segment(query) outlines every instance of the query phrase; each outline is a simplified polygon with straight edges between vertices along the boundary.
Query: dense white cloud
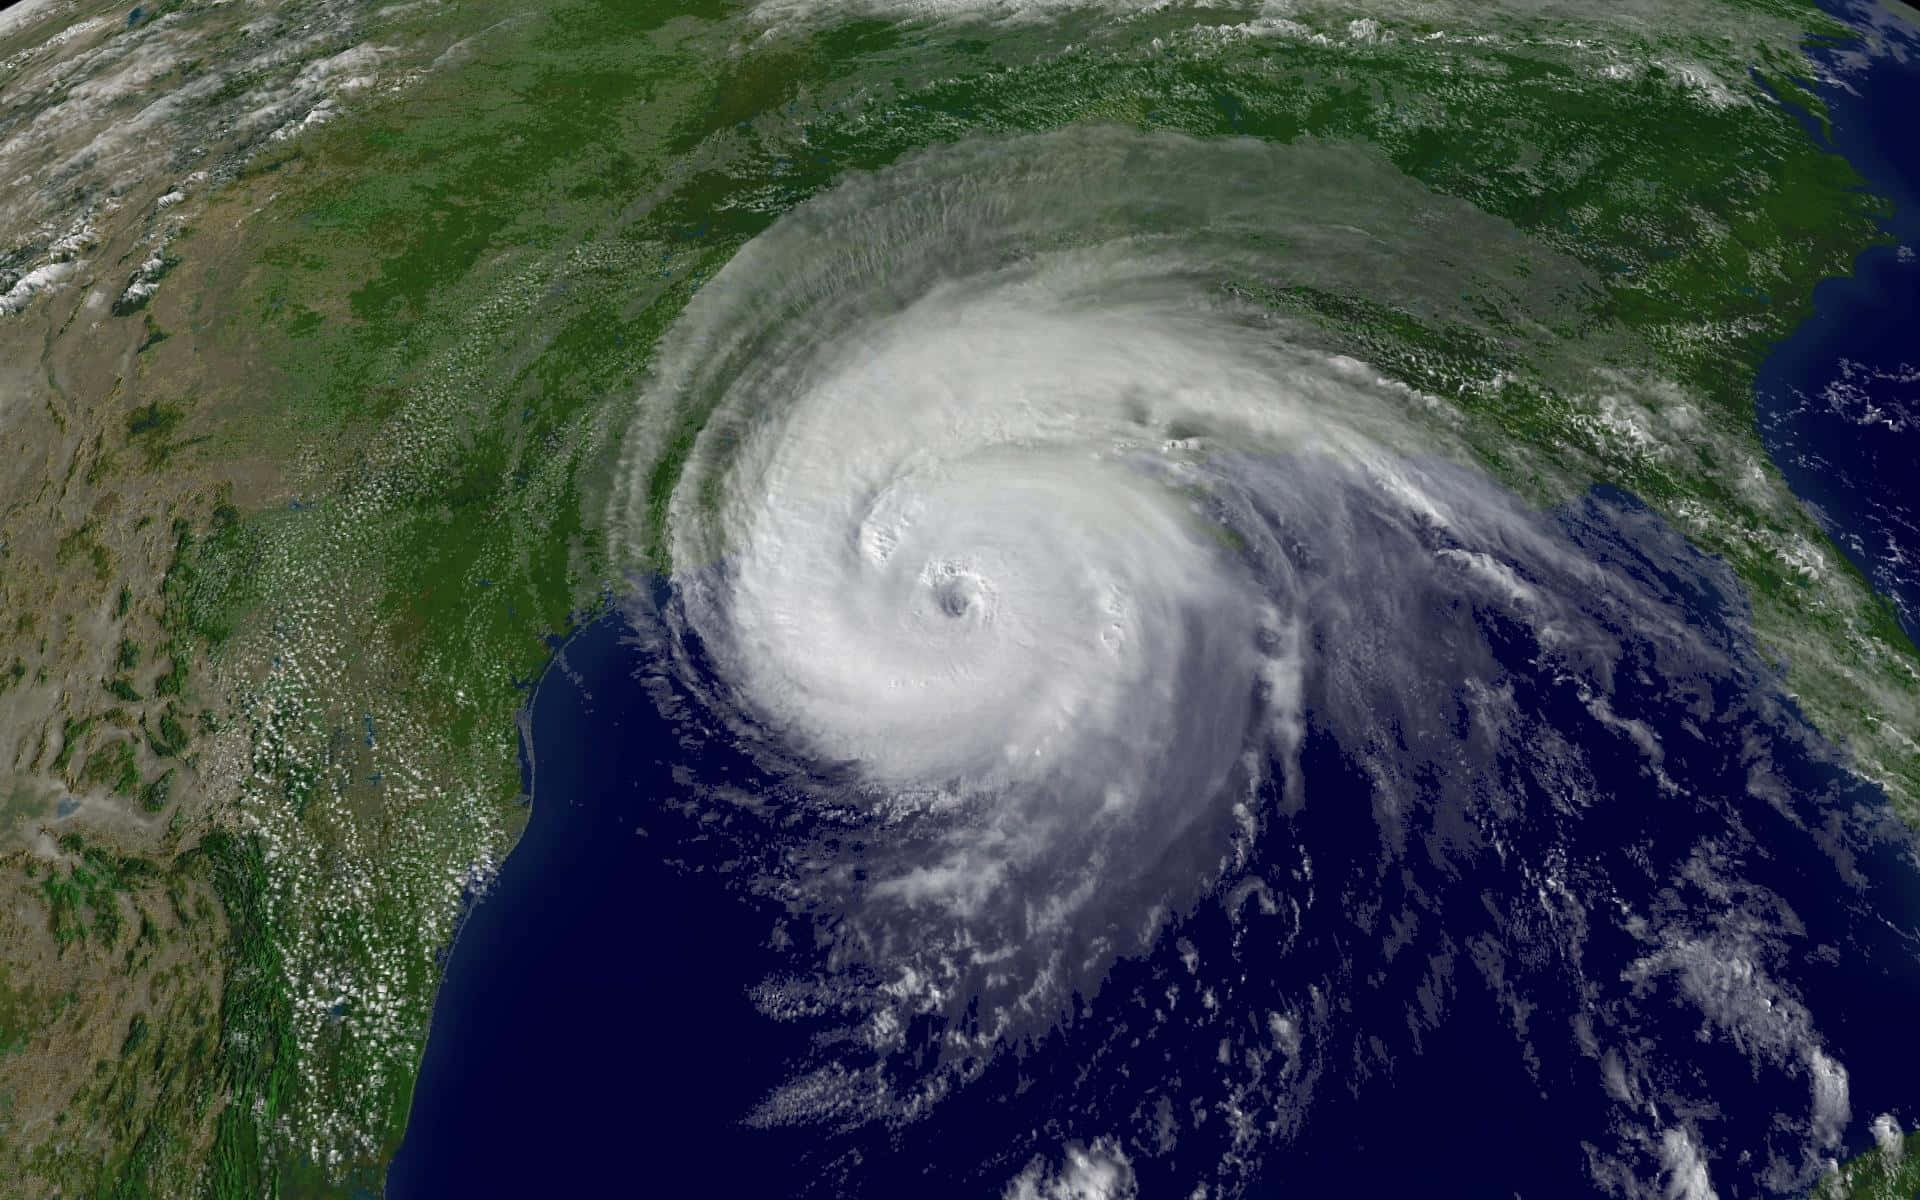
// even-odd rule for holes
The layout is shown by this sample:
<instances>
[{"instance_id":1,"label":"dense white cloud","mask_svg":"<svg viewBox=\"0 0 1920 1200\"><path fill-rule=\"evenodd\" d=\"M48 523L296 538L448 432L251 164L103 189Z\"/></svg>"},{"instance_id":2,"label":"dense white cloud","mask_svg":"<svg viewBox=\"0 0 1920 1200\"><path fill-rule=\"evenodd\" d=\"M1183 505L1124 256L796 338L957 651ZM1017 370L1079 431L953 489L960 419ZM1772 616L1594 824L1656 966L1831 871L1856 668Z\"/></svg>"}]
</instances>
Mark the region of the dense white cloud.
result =
<instances>
[{"instance_id":1,"label":"dense white cloud","mask_svg":"<svg viewBox=\"0 0 1920 1200\"><path fill-rule=\"evenodd\" d=\"M1131 1161L1119 1145L1110 1139L1101 1138L1088 1145L1071 1144L1064 1148L1061 1160L1056 1165L1037 1157L1007 1186L1002 1200L1136 1200L1139 1194Z\"/></svg>"}]
</instances>

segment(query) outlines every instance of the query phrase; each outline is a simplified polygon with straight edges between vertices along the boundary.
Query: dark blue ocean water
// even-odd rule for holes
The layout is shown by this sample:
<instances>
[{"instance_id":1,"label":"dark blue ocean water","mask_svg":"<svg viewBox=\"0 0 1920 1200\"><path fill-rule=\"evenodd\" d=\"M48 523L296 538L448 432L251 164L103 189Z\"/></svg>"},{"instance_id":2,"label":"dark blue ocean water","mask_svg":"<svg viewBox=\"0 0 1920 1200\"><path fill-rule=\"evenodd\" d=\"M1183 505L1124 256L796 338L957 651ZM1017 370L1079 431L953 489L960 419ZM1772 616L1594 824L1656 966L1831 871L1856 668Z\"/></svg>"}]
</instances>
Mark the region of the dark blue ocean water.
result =
<instances>
[{"instance_id":1,"label":"dark blue ocean water","mask_svg":"<svg viewBox=\"0 0 1920 1200\"><path fill-rule=\"evenodd\" d=\"M816 1026L771 1021L748 1002L751 987L806 955L767 945L780 912L746 889L739 828L717 836L688 799L691 777L768 789L757 767L659 717L640 681L650 663L615 615L574 637L531 701L535 800L532 824L460 934L437 1007L407 1138L389 1179L393 1196L996 1196L1029 1159L1069 1142L1125 1135L1143 1196L1188 1195L1195 1172L1239 1152L1222 1097L1259 1121L1276 1120L1253 1195L1373 1194L1560 1197L1593 1193L1592 1143L1622 1119L1599 1081L1602 1049L1653 1048L1652 1106L1710 1096L1710 1110L1688 1114L1715 1155L1720 1196L1756 1195L1751 1178L1802 1140L1775 1120L1807 1111L1807 1080L1789 1045L1769 1058L1767 1019L1717 1024L1674 983L1686 962L1653 971L1641 987L1621 984L1648 960L1648 940L1609 920L1611 903L1695 929L1706 943L1758 920L1735 955L1785 987L1772 994L1813 1014L1821 1045L1849 1071L1854 1149L1875 1112L1920 1116L1920 1041L1905 1035L1920 1004L1920 880L1910 843L1872 791L1847 778L1800 736L1792 710L1748 706L1740 677L1673 681L1622 671L1610 711L1664 729L1693 721L1695 737L1666 736L1663 769L1686 799L1660 794L1637 753L1601 754L1590 805L1534 794L1497 853L1464 851L1458 811L1417 811L1406 820L1413 851L1387 856L1368 784L1331 733L1313 728L1304 751L1307 803L1260 835L1254 866L1306 912L1210 897L1174 922L1147 957L1122 960L1058 1033L1001 1060L926 1120L897 1129L747 1128L742 1119L806 1054ZM1611 735L1521 630L1489 632L1520 710L1595 746ZM1636 560L1631 501L1599 496L1561 519L1596 559ZM1289 1085L1278 1059L1260 1065L1261 1087L1235 1091L1240 1058L1276 1013L1295 1014L1311 1047ZM1712 579L1684 577L1650 559L1634 563L1718 636L1737 639ZM1541 923L1538 868L1556 862L1568 881L1578 944ZM1771 801L1741 785L1760 760L1784 787ZM1311 885L1284 878L1304 846L1312 851ZM1169 1132L1165 1154L1139 1139L1158 1122Z\"/></svg>"},{"instance_id":2,"label":"dark blue ocean water","mask_svg":"<svg viewBox=\"0 0 1920 1200\"><path fill-rule=\"evenodd\" d=\"M1611 698L1613 713L1696 734L1668 740L1662 768L1688 801L1661 792L1634 754L1597 758L1597 801L1577 812L1538 796L1538 815L1504 827L1500 853L1460 853L1443 812L1410 817L1414 851L1389 862L1368 787L1333 733L1310 722L1303 758L1308 802L1265 828L1252 858L1279 895L1309 904L1272 913L1216 895L1176 918L1146 957L1122 959L1056 1034L999 1060L927 1120L895 1129L749 1128L742 1120L808 1053L820 1026L768 1020L749 1000L754 984L805 959L804 949L769 945L781 909L753 893L737 830L718 833L690 803L689 773L755 790L758 767L662 718L638 680L648 665L617 615L577 633L529 702L533 818L490 892L473 907L448 962L405 1141L388 1182L398 1200L448 1196L996 1196L1032 1157L1107 1136L1125 1138L1142 1197L1183 1196L1210 1166L1240 1153L1247 1121L1263 1129L1256 1195L1585 1196L1625 1109L1600 1085L1603 1053L1642 1054L1658 1086L1641 1101L1670 1122L1672 1097L1711 1097L1685 1117L1702 1137L1722 1200L1755 1194L1767 1161L1791 1157L1801 1138L1775 1118L1807 1111L1806 1077L1792 1047L1765 1052L1766 1018L1717 1024L1681 994L1686 950L1636 984L1650 951L1597 897L1678 927L1698 911L1700 943L1736 947L1744 894L1770 915L1745 951L1813 1019L1821 1046L1848 1071L1848 1148L1863 1150L1874 1113L1920 1123L1920 1038L1908 1036L1920 999L1920 874L1877 796L1832 767L1789 710L1743 707L1736 678L1669 681L1623 673ZM1854 278L1822 285L1817 316L1766 365L1760 416L1788 480L1914 620L1914 578L1886 560L1915 551L1920 432L1823 399L1843 357L1882 383L1907 358L1920 270L1890 249L1868 253ZM1902 124L1920 105L1920 74L1883 62L1835 96L1835 145L1899 205L1891 228L1920 243L1920 143ZM1521 709L1576 737L1605 738L1593 712L1537 664L1532 642L1491 632ZM1632 553L1609 514L1632 503L1604 496L1560 516L1572 537L1598 555ZM1563 961L1570 939L1542 925L1541 882L1558 871L1587 904L1576 963ZM1280 1056L1244 1064L1276 1013L1296 1021L1309 1047L1290 1076ZM1741 638L1707 582L1669 581L1701 626ZM1769 800L1741 787L1759 752L1786 789ZM1312 847L1311 885L1286 875ZM1648 1179L1658 1161L1651 1150L1634 1165Z\"/></svg>"},{"instance_id":3,"label":"dark blue ocean water","mask_svg":"<svg viewBox=\"0 0 1920 1200\"><path fill-rule=\"evenodd\" d=\"M1815 53L1833 63L1845 85L1822 89L1833 120L1829 147L1847 158L1875 192L1893 204L1883 226L1896 243L1871 249L1859 256L1851 276L1824 281L1815 291L1815 313L1764 362L1756 388L1759 424L1766 447L1793 489L1882 594L1892 599L1908 636L1920 639L1920 143L1913 116L1920 108L1920 25L1883 17L1880 35L1899 52L1877 54L1864 70L1852 63L1849 46ZM1836 14L1848 19L1849 5L1834 4Z\"/></svg>"},{"instance_id":4,"label":"dark blue ocean water","mask_svg":"<svg viewBox=\"0 0 1920 1200\"><path fill-rule=\"evenodd\" d=\"M661 812L658 800L673 793L678 738L636 689L632 654L616 617L588 626L568 642L530 703L536 801L529 826L485 898L473 907L448 962L404 1144L388 1179L394 1197L779 1194L778 1160L793 1154L778 1135L750 1134L736 1126L743 1102L774 1083L788 1030L770 1025L750 1007L743 986L771 963L761 948L771 917L715 875L676 870L675 860L702 857L701 833Z\"/></svg>"}]
</instances>

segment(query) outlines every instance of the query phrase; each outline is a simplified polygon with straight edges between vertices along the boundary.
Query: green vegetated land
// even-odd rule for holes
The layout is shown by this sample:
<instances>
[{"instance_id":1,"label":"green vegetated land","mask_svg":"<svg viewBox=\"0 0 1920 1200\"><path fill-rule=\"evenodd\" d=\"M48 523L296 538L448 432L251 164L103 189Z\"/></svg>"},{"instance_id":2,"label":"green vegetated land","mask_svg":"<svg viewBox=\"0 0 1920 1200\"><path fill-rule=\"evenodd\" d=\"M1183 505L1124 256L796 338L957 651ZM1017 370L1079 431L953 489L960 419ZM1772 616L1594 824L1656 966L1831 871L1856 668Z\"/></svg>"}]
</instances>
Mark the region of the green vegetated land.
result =
<instances>
[{"instance_id":1,"label":"green vegetated land","mask_svg":"<svg viewBox=\"0 0 1920 1200\"><path fill-rule=\"evenodd\" d=\"M1914 1133L1897 1145L1897 1153L1890 1154L1877 1150L1866 1153L1841 1167L1837 1174L1814 1192L1815 1200L1911 1200L1920 1193L1920 1133Z\"/></svg>"},{"instance_id":2,"label":"green vegetated land","mask_svg":"<svg viewBox=\"0 0 1920 1200\"><path fill-rule=\"evenodd\" d=\"M138 995L109 997L0 978L0 1057L29 1054L47 1040L59 1045L62 1053L90 1055L92 1071L67 1107L55 1115L53 1136L40 1142L24 1165L46 1177L64 1179L78 1195L124 1198L191 1194L204 1177L205 1148L195 1133L228 1097L227 1061L219 1048L218 992L200 960L227 945L220 912L208 885L208 863L220 853L219 837L166 863L125 855L70 834L59 840L67 861L29 870L28 883L43 898L60 956L114 976L144 981ZM110 1024L111 1041L74 1045L68 1035L90 1024L89 1014L101 1003L132 1009ZM11 1094L0 1096L0 1123L17 1133ZM104 1158L73 1134L90 1139L106 1133L113 1148Z\"/></svg>"},{"instance_id":3,"label":"green vegetated land","mask_svg":"<svg viewBox=\"0 0 1920 1200\"><path fill-rule=\"evenodd\" d=\"M1781 493L1752 432L1751 379L1762 352L1804 313L1813 286L1874 239L1875 202L1752 77L1723 71L1728 101L1655 64L1611 78L1591 51L1509 26L1492 42L1411 24L1395 40L1219 35L1178 11L990 35L863 21L754 39L717 7L582 1L536 9L485 1L393 20L456 22L470 39L424 78L256 159L234 189L237 208L265 206L233 235L208 226L181 239L165 289L187 289L197 338L269 373L200 400L226 409L220 448L284 464L288 502L181 524L164 592L169 643L128 653L127 689L164 658L172 691L221 689L250 746L234 830L202 840L196 861L226 914L226 966L211 1043L148 1017L132 1054L189 1041L187 1076L218 1080L205 1187L218 1197L377 1191L404 1122L430 1001L466 887L505 853L522 821L513 716L559 635L596 609L612 568L598 514L650 349L701 281L779 214L844 177L938 142L1094 120L1220 136L1366 142L1433 191L1468 200L1583 265L1598 282L1552 339L1559 361L1529 361L1541 341L1500 312L1438 328L1383 297L1300 289L1270 297L1389 372L1460 406L1477 454L1513 486L1547 503L1604 480L1627 486L1736 568L1751 590L1757 628L1822 728L1848 741L1896 796L1920 796L1920 765L1870 734L1873 714L1913 711L1912 652L1879 602ZM93 936L100 873L58 883L63 936ZM133 797L151 787L110 747L71 767ZM1789 50L1759 64L1775 92L1817 111ZM142 733L161 754L196 736L182 704ZM700 419L686 413L652 479L664 498ZM1711 58L1712 47L1619 42L1626 62ZM133 443L164 447L173 418L163 405L136 415ZM1684 433L1659 422L1681 395L1698 421ZM1605 377L1576 360L1581 347L1607 349Z\"/></svg>"}]
</instances>

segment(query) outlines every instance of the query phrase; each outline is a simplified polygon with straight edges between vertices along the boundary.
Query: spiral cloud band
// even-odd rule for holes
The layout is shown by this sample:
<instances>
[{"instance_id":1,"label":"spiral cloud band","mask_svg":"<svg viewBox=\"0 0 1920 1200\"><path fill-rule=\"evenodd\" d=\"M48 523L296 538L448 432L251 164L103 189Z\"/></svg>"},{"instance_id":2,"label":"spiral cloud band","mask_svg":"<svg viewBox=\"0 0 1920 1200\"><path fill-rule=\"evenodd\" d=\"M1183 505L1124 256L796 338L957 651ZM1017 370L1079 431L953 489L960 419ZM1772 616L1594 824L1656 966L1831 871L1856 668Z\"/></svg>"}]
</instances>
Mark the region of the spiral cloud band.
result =
<instances>
[{"instance_id":1,"label":"spiral cloud band","mask_svg":"<svg viewBox=\"0 0 1920 1200\"><path fill-rule=\"evenodd\" d=\"M1042 1031L1096 991L1105 968L1226 877L1263 820L1312 800L1299 752L1308 725L1329 731L1368 778L1386 857L1406 853L1409 805L1447 813L1474 840L1459 805L1514 803L1492 768L1520 734L1491 639L1522 636L1658 776L1652 736L1605 708L1627 628L1673 677L1736 668L1734 652L1691 629L1669 596L1593 554L1470 465L1452 408L1362 365L1281 302L1291 289L1392 298L1404 310L1440 318L1475 298L1532 291L1535 309L1581 283L1488 217L1431 194L1361 151L1078 129L939 149L843 186L785 216L703 287L667 340L629 436L617 553L671 561L667 599L633 606L695 721L751 749L794 825L814 832L765 866L769 888L818 920L830 951L818 976L769 984L766 1009L845 1012L855 1045L769 1103L769 1119L804 1109L912 1109L932 1095L901 1096L886 1066L926 1016L962 1077L998 1044ZM649 484L686 428L698 428L668 499Z\"/></svg>"}]
</instances>

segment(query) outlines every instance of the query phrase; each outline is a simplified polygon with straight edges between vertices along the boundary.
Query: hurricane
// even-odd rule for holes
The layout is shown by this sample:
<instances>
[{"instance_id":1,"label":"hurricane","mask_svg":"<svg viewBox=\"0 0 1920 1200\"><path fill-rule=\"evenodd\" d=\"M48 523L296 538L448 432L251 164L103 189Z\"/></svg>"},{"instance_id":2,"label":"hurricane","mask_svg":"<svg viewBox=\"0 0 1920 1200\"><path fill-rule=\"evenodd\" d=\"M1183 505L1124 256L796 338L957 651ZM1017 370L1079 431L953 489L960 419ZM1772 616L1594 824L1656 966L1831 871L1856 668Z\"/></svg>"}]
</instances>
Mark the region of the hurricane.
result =
<instances>
[{"instance_id":1,"label":"hurricane","mask_svg":"<svg viewBox=\"0 0 1920 1200\"><path fill-rule=\"evenodd\" d=\"M1252 1130L1285 1137L1336 1078L1354 1088L1395 1056L1381 1040L1430 1034L1457 1000L1456 970L1479 969L1536 1074L1544 1036L1584 1063L1587 1090L1619 1107L1593 1172L1690 1184L1719 1087L1668 1070L1639 1005L1652 992L1692 1010L1748 1070L1792 1082L1767 1144L1777 1180L1809 1180L1848 1120L1848 1079L1806 1001L1772 977L1788 950L1755 940L1753 913L1787 907L1738 866L1753 844L1720 788L1791 809L1775 756L1831 761L1752 646L1734 579L1624 493L1573 488L1547 507L1497 480L1454 405L1390 377L1287 301L1301 294L1392 296L1415 311L1470 311L1488 295L1570 304L1588 280L1486 215L1433 195L1363 149L1079 128L938 146L839 185L780 217L705 282L668 334L632 410L611 528L651 694L691 740L722 741L751 760L754 779L720 778L686 753L687 802L736 839L755 888L794 914L776 938L801 949L756 991L766 1018L826 1021L813 1050L750 1115L759 1124L915 1122L1015 1053L1113 1000L1115 965L1149 954L1205 903L1264 948L1275 996L1235 1006L1236 973L1178 942L1206 1012L1232 1014L1219 1062L1259 1055L1258 1086L1235 1094ZM1383 985L1324 953L1346 927L1411 951L1386 1025L1342 997ZM1702 816L1699 832L1621 839L1601 830L1624 802ZM1564 990L1577 1025L1530 1032L1522 994ZM1701 893L1690 909L1607 886L1632 870ZM1898 838L1861 808L1847 837L1897 856ZM1541 326L1516 334L1546 344L1571 335ZM1499 937L1465 934L1492 911Z\"/></svg>"}]
</instances>

